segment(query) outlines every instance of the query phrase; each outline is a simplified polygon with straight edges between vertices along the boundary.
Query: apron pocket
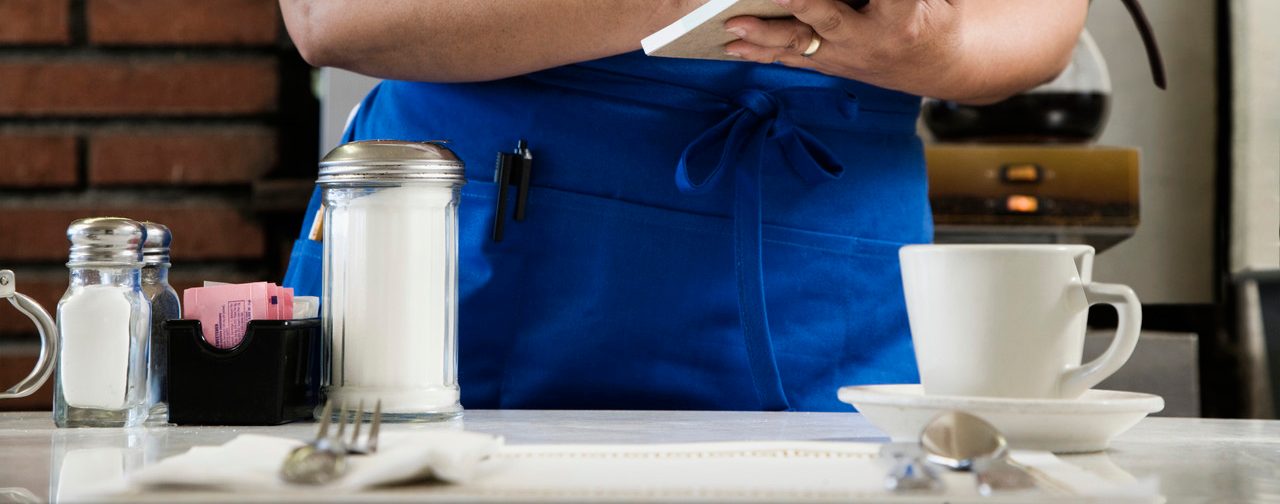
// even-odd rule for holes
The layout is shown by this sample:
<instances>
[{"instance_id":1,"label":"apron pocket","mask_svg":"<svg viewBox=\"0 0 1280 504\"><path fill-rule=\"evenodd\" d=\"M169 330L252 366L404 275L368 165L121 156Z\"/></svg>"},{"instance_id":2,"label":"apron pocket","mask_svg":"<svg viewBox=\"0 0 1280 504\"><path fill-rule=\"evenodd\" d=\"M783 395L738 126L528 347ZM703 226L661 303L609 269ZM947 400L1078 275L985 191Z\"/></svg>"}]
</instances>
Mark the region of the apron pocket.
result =
<instances>
[{"instance_id":1,"label":"apron pocket","mask_svg":"<svg viewBox=\"0 0 1280 504\"><path fill-rule=\"evenodd\" d=\"M496 188L491 182L471 181L463 188L460 215L460 382L466 408L546 408L759 409L739 323L731 219L670 210L535 186L530 190L527 221L506 223L504 242L491 241ZM914 376L914 361L900 362L903 349L910 356L897 263L897 244L767 225L763 232L766 287L775 352L789 399L798 410L847 410L835 399L836 387L861 380L884 381Z\"/></svg>"}]
</instances>

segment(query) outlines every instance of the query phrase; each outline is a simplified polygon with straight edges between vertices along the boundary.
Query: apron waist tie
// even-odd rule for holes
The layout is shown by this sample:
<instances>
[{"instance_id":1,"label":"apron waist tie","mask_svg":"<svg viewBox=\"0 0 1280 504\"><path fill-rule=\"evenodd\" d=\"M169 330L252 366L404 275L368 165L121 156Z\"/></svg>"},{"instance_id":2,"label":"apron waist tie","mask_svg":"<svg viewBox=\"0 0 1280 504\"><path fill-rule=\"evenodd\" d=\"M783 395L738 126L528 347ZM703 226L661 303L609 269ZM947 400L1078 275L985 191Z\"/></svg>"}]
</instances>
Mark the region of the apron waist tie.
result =
<instances>
[{"instance_id":1,"label":"apron waist tie","mask_svg":"<svg viewBox=\"0 0 1280 504\"><path fill-rule=\"evenodd\" d=\"M723 120L707 130L685 148L676 169L676 186L685 194L706 193L724 182L726 171L733 171L734 203L733 239L740 322L744 335L750 370L757 395L763 409L781 411L790 409L782 384L774 353L767 315L762 255L762 195L761 178L767 154L774 153L773 158L785 160L795 174L811 184L837 179L844 173L844 166L818 139L798 125L789 114L788 108L801 107L806 110L822 110L852 122L857 116L857 100L844 90L812 87L793 87L767 91L752 89L740 93L733 101L738 107Z\"/></svg>"}]
</instances>

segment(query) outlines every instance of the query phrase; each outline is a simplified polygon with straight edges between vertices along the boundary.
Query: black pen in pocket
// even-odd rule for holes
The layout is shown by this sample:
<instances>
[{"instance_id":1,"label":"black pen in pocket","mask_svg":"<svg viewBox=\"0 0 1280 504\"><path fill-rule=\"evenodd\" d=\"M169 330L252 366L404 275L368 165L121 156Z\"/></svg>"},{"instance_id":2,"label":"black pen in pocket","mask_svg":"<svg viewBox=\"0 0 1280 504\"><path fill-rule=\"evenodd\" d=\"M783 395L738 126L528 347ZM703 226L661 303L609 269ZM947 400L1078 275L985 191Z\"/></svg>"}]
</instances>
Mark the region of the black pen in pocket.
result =
<instances>
[{"instance_id":1,"label":"black pen in pocket","mask_svg":"<svg viewBox=\"0 0 1280 504\"><path fill-rule=\"evenodd\" d=\"M494 181L497 186L498 193L496 199L492 238L494 242L502 242L504 231L508 189L513 184L517 186L516 202L514 214L514 220L520 222L526 220L528 193L530 185L532 162L532 154L525 140L520 140L515 150L511 152L499 152L496 164Z\"/></svg>"}]
</instances>

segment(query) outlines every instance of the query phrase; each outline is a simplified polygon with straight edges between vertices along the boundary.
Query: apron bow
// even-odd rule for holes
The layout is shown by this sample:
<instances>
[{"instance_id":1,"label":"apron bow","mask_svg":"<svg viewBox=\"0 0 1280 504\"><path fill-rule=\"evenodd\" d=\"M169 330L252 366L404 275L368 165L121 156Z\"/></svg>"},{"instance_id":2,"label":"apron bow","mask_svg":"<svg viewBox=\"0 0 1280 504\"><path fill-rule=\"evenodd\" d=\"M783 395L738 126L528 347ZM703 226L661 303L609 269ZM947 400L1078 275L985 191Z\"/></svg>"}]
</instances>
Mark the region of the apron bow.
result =
<instances>
[{"instance_id":1,"label":"apron bow","mask_svg":"<svg viewBox=\"0 0 1280 504\"><path fill-rule=\"evenodd\" d=\"M770 91L749 89L736 96L733 101L738 108L693 140L684 150L677 165L675 182L680 191L687 194L705 194L721 184L726 172L733 171L735 272L737 277L740 322L743 329L751 374L762 408L768 410L789 410L776 362L766 311L762 255L762 207L761 174L770 149L774 159L784 160L795 174L812 185L839 178L846 169L839 159L814 136L796 123L792 115L793 110L818 110L825 114L837 113L840 120L855 121L858 101L844 90L827 88L795 87Z\"/></svg>"}]
</instances>

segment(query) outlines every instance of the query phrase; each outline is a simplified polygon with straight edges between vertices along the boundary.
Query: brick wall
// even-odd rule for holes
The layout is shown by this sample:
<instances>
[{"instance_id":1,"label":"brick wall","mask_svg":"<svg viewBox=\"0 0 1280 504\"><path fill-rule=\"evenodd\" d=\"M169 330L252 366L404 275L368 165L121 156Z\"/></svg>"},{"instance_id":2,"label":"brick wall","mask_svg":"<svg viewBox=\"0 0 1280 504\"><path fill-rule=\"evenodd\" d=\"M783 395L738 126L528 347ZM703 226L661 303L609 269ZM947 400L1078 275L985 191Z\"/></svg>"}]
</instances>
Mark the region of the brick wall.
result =
<instances>
[{"instance_id":1,"label":"brick wall","mask_svg":"<svg viewBox=\"0 0 1280 504\"><path fill-rule=\"evenodd\" d=\"M308 69L290 45L281 24L276 0L0 0L0 268L16 270L18 290L35 298L52 313L67 283L65 227L74 219L105 214L164 222L175 232L173 281L179 289L206 280L280 279L288 247L297 227L314 172L318 116ZM0 390L23 377L35 355L33 326L7 303L0 303ZM23 401L0 401L0 409L48 408L49 385L36 397Z\"/></svg>"}]
</instances>

